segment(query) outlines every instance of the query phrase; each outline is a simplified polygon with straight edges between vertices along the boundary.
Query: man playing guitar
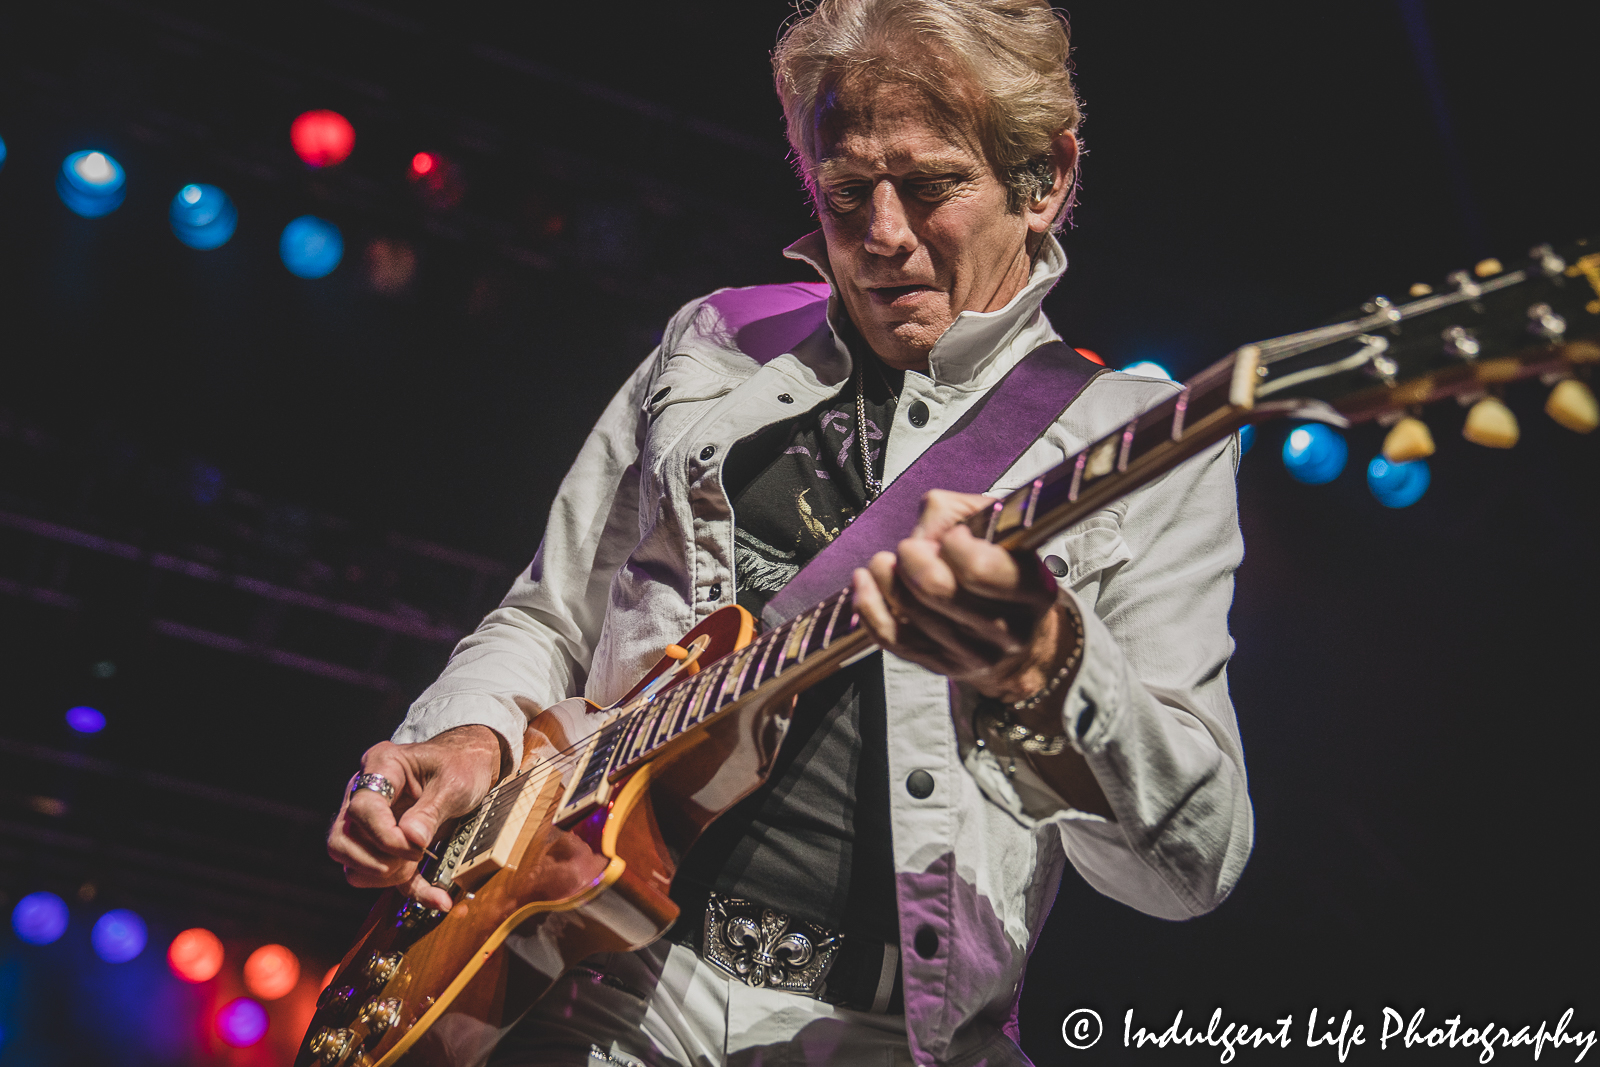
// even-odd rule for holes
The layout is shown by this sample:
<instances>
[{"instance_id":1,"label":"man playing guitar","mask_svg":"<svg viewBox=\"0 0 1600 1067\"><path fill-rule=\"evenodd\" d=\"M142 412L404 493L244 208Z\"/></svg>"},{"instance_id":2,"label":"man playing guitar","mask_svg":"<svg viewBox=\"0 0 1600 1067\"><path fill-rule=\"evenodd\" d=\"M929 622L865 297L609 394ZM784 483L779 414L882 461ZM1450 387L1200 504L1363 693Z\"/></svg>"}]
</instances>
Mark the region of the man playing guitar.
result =
<instances>
[{"instance_id":1,"label":"man playing guitar","mask_svg":"<svg viewBox=\"0 0 1600 1067\"><path fill-rule=\"evenodd\" d=\"M990 497L932 492L913 531L853 573L854 606L883 652L855 662L802 695L767 783L729 809L682 859L671 889L682 918L656 945L584 961L500 1040L490 1063L1027 1063L1014 1039L1022 975L1067 860L1098 890L1151 914L1180 920L1213 909L1234 886L1251 848L1252 816L1226 674L1232 575L1242 556L1233 482L1238 446L1231 437L1050 541L1039 554L1006 552L960 524ZM605 411L562 485L535 561L416 703L391 741L370 748L328 840L354 886L404 886L421 903L446 911L451 897L415 871L442 822L470 810L523 759L528 718L576 693L604 706L624 695L668 645L715 610L737 602L758 616L774 595L1032 351L1057 338L1040 305L1067 265L1056 237L1078 183L1078 117L1065 26L1045 0L825 0L787 30L773 58L791 144L822 227L786 253L813 265L828 284L725 290L687 305ZM1171 393L1170 383L1101 373L997 481L996 491L1021 486ZM802 992L779 987L792 964L826 952L825 976ZM577 714L540 742L562 748L596 728ZM735 926L762 948L733 966Z\"/></svg>"}]
</instances>

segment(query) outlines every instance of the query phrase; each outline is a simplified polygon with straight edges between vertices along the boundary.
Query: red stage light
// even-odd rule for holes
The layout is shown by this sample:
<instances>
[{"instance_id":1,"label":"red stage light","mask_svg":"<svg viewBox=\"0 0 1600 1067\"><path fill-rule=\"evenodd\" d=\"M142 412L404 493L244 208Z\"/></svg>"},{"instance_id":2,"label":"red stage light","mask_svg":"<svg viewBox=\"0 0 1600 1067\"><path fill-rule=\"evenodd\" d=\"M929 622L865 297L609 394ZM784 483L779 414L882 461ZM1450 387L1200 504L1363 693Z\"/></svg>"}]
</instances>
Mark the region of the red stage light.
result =
<instances>
[{"instance_id":1,"label":"red stage light","mask_svg":"<svg viewBox=\"0 0 1600 1067\"><path fill-rule=\"evenodd\" d=\"M1086 359L1094 363L1104 366L1105 362L1103 358L1093 351L1085 348L1076 348L1075 351Z\"/></svg>"},{"instance_id":2,"label":"red stage light","mask_svg":"<svg viewBox=\"0 0 1600 1067\"><path fill-rule=\"evenodd\" d=\"M182 931L174 938L169 947L168 958L169 965L174 974L185 982L198 983L207 981L214 977L220 969L224 958L224 949L222 943L214 933L204 928L193 928Z\"/></svg>"},{"instance_id":3,"label":"red stage light","mask_svg":"<svg viewBox=\"0 0 1600 1067\"><path fill-rule=\"evenodd\" d=\"M298 958L283 945L269 944L257 949L246 961L243 971L245 984L251 993L264 1000L275 1000L288 994L298 982L300 969Z\"/></svg>"},{"instance_id":4,"label":"red stage light","mask_svg":"<svg viewBox=\"0 0 1600 1067\"><path fill-rule=\"evenodd\" d=\"M291 142L295 152L308 165L318 168L342 163L351 153L355 138L353 127L341 114L328 110L315 110L303 113L294 120L290 132Z\"/></svg>"},{"instance_id":5,"label":"red stage light","mask_svg":"<svg viewBox=\"0 0 1600 1067\"><path fill-rule=\"evenodd\" d=\"M435 157L426 152L419 152L413 157L411 170L414 176L423 176L434 170L436 163Z\"/></svg>"}]
</instances>

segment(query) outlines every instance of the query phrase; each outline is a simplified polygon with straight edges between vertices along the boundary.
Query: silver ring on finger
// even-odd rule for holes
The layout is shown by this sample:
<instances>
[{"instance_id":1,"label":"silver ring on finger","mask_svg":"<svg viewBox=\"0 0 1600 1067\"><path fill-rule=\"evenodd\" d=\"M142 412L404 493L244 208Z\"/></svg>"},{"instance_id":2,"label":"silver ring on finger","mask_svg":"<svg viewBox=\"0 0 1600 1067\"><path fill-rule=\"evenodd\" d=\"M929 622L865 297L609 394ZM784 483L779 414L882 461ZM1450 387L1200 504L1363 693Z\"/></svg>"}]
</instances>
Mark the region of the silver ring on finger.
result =
<instances>
[{"instance_id":1,"label":"silver ring on finger","mask_svg":"<svg viewBox=\"0 0 1600 1067\"><path fill-rule=\"evenodd\" d=\"M356 776L352 781L350 787L350 795L362 790L367 790L380 794L387 802L392 802L396 793L395 787L385 776L375 773L363 773Z\"/></svg>"}]
</instances>

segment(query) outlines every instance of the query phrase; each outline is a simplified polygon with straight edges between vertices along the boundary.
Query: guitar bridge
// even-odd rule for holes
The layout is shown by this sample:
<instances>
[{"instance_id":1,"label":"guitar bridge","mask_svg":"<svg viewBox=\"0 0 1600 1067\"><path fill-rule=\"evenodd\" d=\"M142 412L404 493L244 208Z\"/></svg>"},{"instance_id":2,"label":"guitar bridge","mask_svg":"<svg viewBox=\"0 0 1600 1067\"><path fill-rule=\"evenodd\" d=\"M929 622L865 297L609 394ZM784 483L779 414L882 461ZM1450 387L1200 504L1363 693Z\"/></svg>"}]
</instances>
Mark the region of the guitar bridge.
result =
<instances>
[{"instance_id":1,"label":"guitar bridge","mask_svg":"<svg viewBox=\"0 0 1600 1067\"><path fill-rule=\"evenodd\" d=\"M433 885L447 890L452 887L454 874L472 839L474 833L481 821L484 809L481 807L460 822L446 846L438 852L438 859L425 874Z\"/></svg>"}]
</instances>

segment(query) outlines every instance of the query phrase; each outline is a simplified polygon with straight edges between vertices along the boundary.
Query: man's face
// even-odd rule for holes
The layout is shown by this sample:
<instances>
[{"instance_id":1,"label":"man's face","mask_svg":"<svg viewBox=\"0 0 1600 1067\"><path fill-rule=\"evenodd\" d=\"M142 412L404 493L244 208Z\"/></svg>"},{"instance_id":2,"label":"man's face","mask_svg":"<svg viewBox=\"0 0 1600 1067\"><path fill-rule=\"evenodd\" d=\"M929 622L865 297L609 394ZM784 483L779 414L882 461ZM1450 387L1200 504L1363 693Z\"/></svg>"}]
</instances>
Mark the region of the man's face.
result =
<instances>
[{"instance_id":1,"label":"man's face","mask_svg":"<svg viewBox=\"0 0 1600 1067\"><path fill-rule=\"evenodd\" d=\"M1003 307L1024 286L1030 271L1028 212L1007 212L1007 191L968 131L949 128L922 93L901 84L840 90L819 125L816 183L819 215L838 289L854 324L874 351L892 367L925 369L929 351L962 310L989 311Z\"/></svg>"}]
</instances>

